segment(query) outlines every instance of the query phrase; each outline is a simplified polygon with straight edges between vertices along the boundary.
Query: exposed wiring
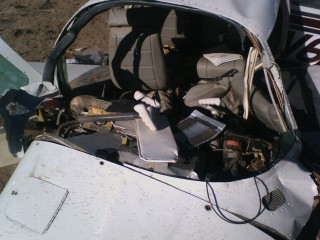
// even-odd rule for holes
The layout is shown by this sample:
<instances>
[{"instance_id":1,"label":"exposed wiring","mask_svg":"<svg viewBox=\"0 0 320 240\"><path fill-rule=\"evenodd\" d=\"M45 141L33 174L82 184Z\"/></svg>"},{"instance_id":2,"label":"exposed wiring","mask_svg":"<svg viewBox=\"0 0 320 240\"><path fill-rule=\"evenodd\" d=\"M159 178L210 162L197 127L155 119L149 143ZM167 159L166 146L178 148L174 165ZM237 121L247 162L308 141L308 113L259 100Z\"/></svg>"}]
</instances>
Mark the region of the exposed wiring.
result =
<instances>
[{"instance_id":1,"label":"exposed wiring","mask_svg":"<svg viewBox=\"0 0 320 240\"><path fill-rule=\"evenodd\" d=\"M65 111L65 110L63 107L59 112L56 120L56 124L57 126L60 125L60 119L62 115Z\"/></svg>"},{"instance_id":2,"label":"exposed wiring","mask_svg":"<svg viewBox=\"0 0 320 240\"><path fill-rule=\"evenodd\" d=\"M252 218L239 221L233 220L228 217L222 212L220 207L219 206L218 200L215 192L212 186L209 181L206 181L206 189L208 198L210 205L213 210L217 215L219 217L223 220L229 223L236 224L245 224L253 222L256 218L260 216L265 209L264 207L262 208L261 194L257 183L257 179L259 179L265 187L268 193L268 191L267 186L264 184L262 180L257 177L254 177L255 186L256 186L258 194L259 206L259 208L257 214ZM210 190L214 199L214 204L212 201L209 190ZM242 217L237 214L235 214L237 217L242 218L244 217Z\"/></svg>"},{"instance_id":3,"label":"exposed wiring","mask_svg":"<svg viewBox=\"0 0 320 240\"><path fill-rule=\"evenodd\" d=\"M220 218L222 215L222 220L229 222L227 223L236 224L250 224L260 230L264 232L270 236L276 239L287 239L275 230L265 225L258 222L254 221L257 217L261 215L265 209L266 208L262 208L262 204L260 191L257 182L258 179L266 190L267 194L269 191L267 186L263 181L263 180L256 176L255 175L254 179L258 194L259 200L259 210L257 214L253 218L249 219L236 213L230 212L229 210L223 209L225 211L239 218L244 219L243 221L235 221L230 219L223 214L218 215ZM135 172L144 176L152 179L158 182L166 185L174 189L184 193L210 204L212 209L215 210L214 206L213 208L213 203L211 202L209 192L209 188L213 190L213 189L209 182L206 182L206 185L208 197L209 201L189 192L185 190L179 188L169 183L164 181L132 168L130 164L123 164L123 167L127 168L127 169ZM217 212L221 212L220 207L219 209L218 203L217 205ZM216 197L215 195L215 199L216 201Z\"/></svg>"},{"instance_id":4,"label":"exposed wiring","mask_svg":"<svg viewBox=\"0 0 320 240\"><path fill-rule=\"evenodd\" d=\"M76 120L71 120L73 121L68 121L64 123L61 124L58 128L57 133L59 137L61 134L62 129L70 125L79 124L81 124Z\"/></svg>"},{"instance_id":5,"label":"exposed wiring","mask_svg":"<svg viewBox=\"0 0 320 240\"><path fill-rule=\"evenodd\" d=\"M248 37L252 43L254 47L258 50L259 54L259 56L262 56L263 54L259 43L255 36L249 31L250 30L245 29L246 32Z\"/></svg>"},{"instance_id":6,"label":"exposed wiring","mask_svg":"<svg viewBox=\"0 0 320 240\"><path fill-rule=\"evenodd\" d=\"M287 131L287 126L285 122L281 113L280 113L275 100L274 95L271 88L269 78L267 69L265 68L263 68L264 74L266 79L266 83L269 93L271 100L275 109L277 115L280 121L280 122L282 129L284 132Z\"/></svg>"},{"instance_id":7,"label":"exposed wiring","mask_svg":"<svg viewBox=\"0 0 320 240\"><path fill-rule=\"evenodd\" d=\"M267 73L271 82L272 83L277 96L280 108L281 108L282 112L284 112L284 107L280 91L277 85L276 84L271 72L270 71L268 68Z\"/></svg>"},{"instance_id":8,"label":"exposed wiring","mask_svg":"<svg viewBox=\"0 0 320 240\"><path fill-rule=\"evenodd\" d=\"M277 96L277 98L279 102L281 110L284 112L283 102L281 96L280 92L274 81L272 73L267 69L264 67L263 69L266 80L266 84L269 92L270 97L275 109L277 115L280 121L281 126L283 130L283 131L287 131L287 126L284 120L277 107L276 106L275 98L274 98L272 90L270 86L270 82L271 80L272 84ZM245 29L248 37L251 41L253 45L257 50L259 52L259 56L262 58L263 57L263 53L260 45L257 39L249 30Z\"/></svg>"},{"instance_id":9,"label":"exposed wiring","mask_svg":"<svg viewBox=\"0 0 320 240\"><path fill-rule=\"evenodd\" d=\"M260 181L265 188L267 193L269 193L268 188L264 182L259 178L255 176L254 179L255 185L257 189L259 201L259 208L257 213L253 218L247 219L244 217L238 214L229 211L229 210L220 208L218 202L217 197L212 186L211 186L210 182L206 181L206 188L208 199L209 200L206 200L196 195L184 190L177 187L171 184L161 180L153 177L147 174L141 172L132 168L127 165L122 165L126 168L143 175L154 180L164 184L177 190L192 196L196 198L206 202L209 203L214 212L223 220L229 223L236 224L243 224L252 223L256 218L260 216L265 209L266 208L262 207L261 194L257 183L257 179ZM241 218L246 220L239 221L236 221L229 218L222 213L222 209L223 210L235 216ZM214 204L212 201L210 197L209 189L211 190L212 194L214 197Z\"/></svg>"},{"instance_id":10,"label":"exposed wiring","mask_svg":"<svg viewBox=\"0 0 320 240\"><path fill-rule=\"evenodd\" d=\"M254 74L255 71L254 71L257 64L257 60L258 56L259 53L257 49L253 47L251 47L249 51L248 57L247 59L245 72L244 79L244 88L243 101L243 105L244 109L243 118L248 119L249 113L249 98L252 90L252 86Z\"/></svg>"},{"instance_id":11,"label":"exposed wiring","mask_svg":"<svg viewBox=\"0 0 320 240\"><path fill-rule=\"evenodd\" d=\"M139 171L129 166L132 166L129 164L124 164L123 166L128 169L144 176L152 179L156 181L166 185L174 189L184 193L201 200L207 203L209 202L205 199L189 192L185 190L179 188L169 183L164 181L151 176L145 173ZM191 181L196 181L198 180L194 180L188 179Z\"/></svg>"},{"instance_id":12,"label":"exposed wiring","mask_svg":"<svg viewBox=\"0 0 320 240\"><path fill-rule=\"evenodd\" d=\"M63 136L64 134L64 138L65 137L69 136L69 133L74 129L78 128L79 127L79 123L74 123L76 124L72 124L68 126L65 130Z\"/></svg>"}]
</instances>

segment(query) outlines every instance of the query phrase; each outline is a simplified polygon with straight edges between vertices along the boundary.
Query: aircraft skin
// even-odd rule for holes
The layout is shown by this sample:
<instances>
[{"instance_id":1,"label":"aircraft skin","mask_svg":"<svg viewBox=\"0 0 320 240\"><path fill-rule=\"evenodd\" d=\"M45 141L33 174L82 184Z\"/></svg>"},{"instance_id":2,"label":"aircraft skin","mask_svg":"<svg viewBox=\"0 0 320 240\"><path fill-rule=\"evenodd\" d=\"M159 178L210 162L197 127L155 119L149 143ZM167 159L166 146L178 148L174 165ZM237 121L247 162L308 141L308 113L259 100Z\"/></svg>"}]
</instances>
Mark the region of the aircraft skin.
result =
<instances>
[{"instance_id":1,"label":"aircraft skin","mask_svg":"<svg viewBox=\"0 0 320 240\"><path fill-rule=\"evenodd\" d=\"M301 4L291 3L290 22L288 36L287 46L284 52L281 57L287 60L301 63L303 64L314 65L318 63L320 59L320 9L308 7Z\"/></svg>"}]
</instances>

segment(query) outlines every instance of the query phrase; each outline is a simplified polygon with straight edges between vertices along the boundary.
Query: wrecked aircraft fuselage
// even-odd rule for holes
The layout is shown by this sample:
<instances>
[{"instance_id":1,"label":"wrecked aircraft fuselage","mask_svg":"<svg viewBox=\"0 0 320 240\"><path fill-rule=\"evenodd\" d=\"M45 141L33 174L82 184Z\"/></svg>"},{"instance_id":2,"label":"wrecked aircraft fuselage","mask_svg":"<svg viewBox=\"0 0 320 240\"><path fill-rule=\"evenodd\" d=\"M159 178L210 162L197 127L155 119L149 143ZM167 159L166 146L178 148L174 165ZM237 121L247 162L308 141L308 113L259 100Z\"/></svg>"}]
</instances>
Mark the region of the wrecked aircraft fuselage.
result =
<instances>
[{"instance_id":1,"label":"wrecked aircraft fuselage","mask_svg":"<svg viewBox=\"0 0 320 240\"><path fill-rule=\"evenodd\" d=\"M22 237L26 239L80 239L131 238L174 239L189 238L206 239L239 238L240 234L250 232L248 239L295 238L310 216L316 187L307 170L298 160L301 150L300 136L282 84L280 70L274 60L268 41L277 17L280 1L263 0L257 4L248 0L241 4L233 0L223 2L166 0L162 1L90 1L77 12L64 28L45 66L42 82L5 91L2 101L2 108L10 149L16 154L22 151L23 144L28 149L0 197L0 228L3 236L9 239ZM83 27L95 16L108 11L109 47L109 65L91 69L74 79L70 79L64 55ZM54 86L60 88L58 94Z\"/></svg>"}]
</instances>

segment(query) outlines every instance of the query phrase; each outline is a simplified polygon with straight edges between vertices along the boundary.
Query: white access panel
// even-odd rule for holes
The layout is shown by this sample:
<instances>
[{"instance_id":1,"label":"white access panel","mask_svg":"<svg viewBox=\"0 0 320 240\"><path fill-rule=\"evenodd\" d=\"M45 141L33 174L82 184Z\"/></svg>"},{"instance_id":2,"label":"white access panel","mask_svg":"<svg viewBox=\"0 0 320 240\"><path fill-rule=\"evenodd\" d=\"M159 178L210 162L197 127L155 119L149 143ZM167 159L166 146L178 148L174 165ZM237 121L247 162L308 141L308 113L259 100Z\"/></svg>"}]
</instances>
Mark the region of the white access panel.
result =
<instances>
[{"instance_id":1,"label":"white access panel","mask_svg":"<svg viewBox=\"0 0 320 240\"><path fill-rule=\"evenodd\" d=\"M65 189L37 178L32 177L28 177L22 182L16 186L15 190L12 190L11 194L11 198L9 202L8 206L6 210L6 214L8 218L15 221L19 223L23 226L33 230L39 233L45 233L52 223L57 215L62 205L68 194L68 191Z\"/></svg>"}]
</instances>

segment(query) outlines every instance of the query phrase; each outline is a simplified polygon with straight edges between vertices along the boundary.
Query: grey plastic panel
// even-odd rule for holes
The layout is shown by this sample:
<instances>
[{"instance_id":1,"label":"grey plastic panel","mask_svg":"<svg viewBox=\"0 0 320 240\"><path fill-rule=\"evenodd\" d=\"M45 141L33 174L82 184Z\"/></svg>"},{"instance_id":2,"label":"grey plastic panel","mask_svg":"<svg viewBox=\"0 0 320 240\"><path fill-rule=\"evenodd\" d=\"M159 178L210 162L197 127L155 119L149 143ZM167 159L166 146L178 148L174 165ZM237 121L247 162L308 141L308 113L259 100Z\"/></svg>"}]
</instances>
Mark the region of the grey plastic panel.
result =
<instances>
[{"instance_id":1,"label":"grey plastic panel","mask_svg":"<svg viewBox=\"0 0 320 240\"><path fill-rule=\"evenodd\" d=\"M137 136L139 153L141 158L147 161L154 162L176 162L178 159L178 148L172 133L169 122L166 116L159 116L157 126L159 130L153 131L144 123L142 119L136 119L136 132Z\"/></svg>"}]
</instances>

